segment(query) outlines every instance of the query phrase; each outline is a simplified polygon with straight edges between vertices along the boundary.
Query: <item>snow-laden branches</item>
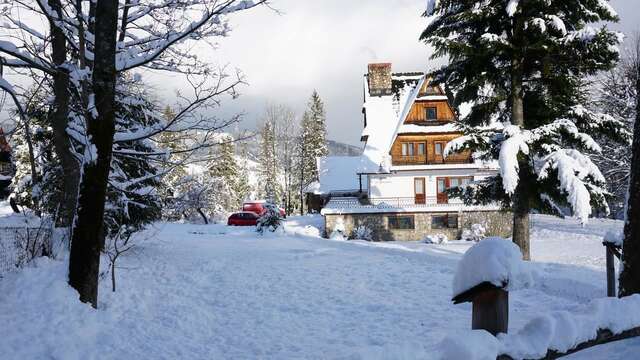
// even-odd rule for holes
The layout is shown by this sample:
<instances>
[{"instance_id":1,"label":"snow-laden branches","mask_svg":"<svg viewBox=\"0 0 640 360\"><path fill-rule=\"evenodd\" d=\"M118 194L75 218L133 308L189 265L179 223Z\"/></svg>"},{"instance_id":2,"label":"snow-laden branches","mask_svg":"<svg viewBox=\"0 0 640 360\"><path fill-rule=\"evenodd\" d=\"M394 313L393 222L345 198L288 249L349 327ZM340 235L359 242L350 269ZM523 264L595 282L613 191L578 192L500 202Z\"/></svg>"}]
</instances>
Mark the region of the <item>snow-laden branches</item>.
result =
<instances>
[{"instance_id":1,"label":"snow-laden branches","mask_svg":"<svg viewBox=\"0 0 640 360\"><path fill-rule=\"evenodd\" d=\"M544 180L549 177L552 170L555 170L560 184L560 189L567 194L567 200L573 211L574 216L578 217L585 224L592 212L592 197L591 193L596 193L602 197L607 192L599 186L593 184L603 184L606 182L604 177L600 171L588 157L578 151L569 149L560 149L544 157L537 160L539 169L538 172L538 180Z\"/></svg>"},{"instance_id":2,"label":"snow-laden branches","mask_svg":"<svg viewBox=\"0 0 640 360\"><path fill-rule=\"evenodd\" d=\"M525 155L529 155L529 149L528 142L530 142L531 134L527 131L522 131L519 127L512 125L506 125L503 134L505 138L500 147L499 159L500 171L505 192L510 195L514 193L519 181L519 177L518 173L519 169L518 158L521 153Z\"/></svg>"}]
</instances>

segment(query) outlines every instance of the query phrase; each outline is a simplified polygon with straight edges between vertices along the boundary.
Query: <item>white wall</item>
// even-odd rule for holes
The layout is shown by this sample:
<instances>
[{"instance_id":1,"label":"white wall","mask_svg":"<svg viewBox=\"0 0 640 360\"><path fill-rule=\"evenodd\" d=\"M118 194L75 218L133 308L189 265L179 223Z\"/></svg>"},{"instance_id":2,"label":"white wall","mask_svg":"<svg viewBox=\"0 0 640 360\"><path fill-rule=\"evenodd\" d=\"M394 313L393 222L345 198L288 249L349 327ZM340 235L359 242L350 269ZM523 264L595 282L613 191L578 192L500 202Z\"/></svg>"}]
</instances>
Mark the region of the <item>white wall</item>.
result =
<instances>
[{"instance_id":1,"label":"white wall","mask_svg":"<svg viewBox=\"0 0 640 360\"><path fill-rule=\"evenodd\" d=\"M414 197L414 177L425 177L426 194L427 198L437 196L436 179L439 177L454 177L473 176L474 180L479 180L485 178L489 175L485 172L482 173L475 169L439 169L437 170L427 170L400 172L389 174L375 174L369 175L369 198L386 197L390 198L403 197L410 198Z\"/></svg>"}]
</instances>

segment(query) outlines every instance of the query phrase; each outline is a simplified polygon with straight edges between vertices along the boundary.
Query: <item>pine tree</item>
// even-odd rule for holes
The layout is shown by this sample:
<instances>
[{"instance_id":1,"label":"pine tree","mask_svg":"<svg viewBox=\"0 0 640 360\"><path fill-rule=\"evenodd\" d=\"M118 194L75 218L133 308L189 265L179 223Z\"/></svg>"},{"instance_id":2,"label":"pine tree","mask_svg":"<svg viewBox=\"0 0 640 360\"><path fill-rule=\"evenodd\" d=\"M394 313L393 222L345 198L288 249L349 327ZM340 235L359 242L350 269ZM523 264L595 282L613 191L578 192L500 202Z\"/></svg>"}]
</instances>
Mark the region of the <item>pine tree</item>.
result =
<instances>
[{"instance_id":1,"label":"pine tree","mask_svg":"<svg viewBox=\"0 0 640 360\"><path fill-rule=\"evenodd\" d=\"M315 89L310 98L307 109L304 113L302 117L297 147L298 159L296 167L296 171L298 174L298 182L300 202L300 213L304 214L304 191L307 186L313 182L319 180L317 164L317 158L328 155L328 150L326 140L326 117L323 102Z\"/></svg>"},{"instance_id":2,"label":"pine tree","mask_svg":"<svg viewBox=\"0 0 640 360\"><path fill-rule=\"evenodd\" d=\"M280 201L280 183L278 179L277 147L274 122L270 121L265 121L260 133L260 156L259 160L260 166L260 178L264 197L273 203L278 204Z\"/></svg>"},{"instance_id":3,"label":"pine tree","mask_svg":"<svg viewBox=\"0 0 640 360\"><path fill-rule=\"evenodd\" d=\"M234 141L231 136L223 136L220 140L215 157L213 165L209 167L208 173L211 177L220 179L221 183L220 193L221 205L226 211L233 211L238 209L241 205L238 201L235 184L238 179L239 172L238 165L235 158L235 150Z\"/></svg>"},{"instance_id":4,"label":"pine tree","mask_svg":"<svg viewBox=\"0 0 640 360\"><path fill-rule=\"evenodd\" d=\"M241 161L240 161L237 179L234 183L234 194L235 194L237 203L241 205L246 200L250 198L251 192L251 187L249 181L248 156L247 145L244 141L241 145L240 157Z\"/></svg>"},{"instance_id":5,"label":"pine tree","mask_svg":"<svg viewBox=\"0 0 640 360\"><path fill-rule=\"evenodd\" d=\"M326 125L326 116L323 103L319 95L316 90L314 90L309 101L306 120L306 125L303 118L303 126L309 130L306 134L308 154L309 158L310 179L313 181L318 181L318 171L316 158L328 155L327 141L326 140L327 136Z\"/></svg>"},{"instance_id":6,"label":"pine tree","mask_svg":"<svg viewBox=\"0 0 640 360\"><path fill-rule=\"evenodd\" d=\"M583 78L611 68L618 58L617 46L622 37L604 28L594 29L587 24L605 21L617 21L617 16L606 0L578 0L570 2L562 0L429 0L428 7L429 24L420 37L435 49L433 58L447 56L450 63L431 73L433 84L445 83L453 93L454 107L470 107L470 112L461 115L459 121L465 136L449 144L447 151L472 149L486 159L498 159L500 166L500 174L464 190L466 202L500 201L514 213L513 241L520 246L525 258L529 259L529 214L532 209L557 213L566 208L585 222L594 207L605 208L605 179L586 153L600 150L592 137L597 134L620 136L620 122L613 118L587 109Z\"/></svg>"}]
</instances>

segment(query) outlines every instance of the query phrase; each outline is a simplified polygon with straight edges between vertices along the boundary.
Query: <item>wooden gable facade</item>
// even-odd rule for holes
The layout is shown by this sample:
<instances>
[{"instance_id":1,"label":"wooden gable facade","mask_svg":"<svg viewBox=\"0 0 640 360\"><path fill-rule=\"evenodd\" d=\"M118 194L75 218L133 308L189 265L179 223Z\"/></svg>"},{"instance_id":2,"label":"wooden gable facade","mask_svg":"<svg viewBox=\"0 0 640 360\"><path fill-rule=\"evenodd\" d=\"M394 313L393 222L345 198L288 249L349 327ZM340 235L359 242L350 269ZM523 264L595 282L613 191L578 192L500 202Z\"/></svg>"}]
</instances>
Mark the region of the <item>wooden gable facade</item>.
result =
<instances>
[{"instance_id":1,"label":"wooden gable facade","mask_svg":"<svg viewBox=\"0 0 640 360\"><path fill-rule=\"evenodd\" d=\"M445 158L443 154L446 143L462 135L460 132L442 131L443 132L433 131L435 126L441 126L455 121L455 115L441 87L437 86L430 86L428 81L425 81L421 89L404 121L408 125L419 125L415 132L399 134L394 141L390 151L393 165L416 165L439 164L460 164L472 162L471 153L467 152L451 155ZM423 133L419 130L422 126L426 129Z\"/></svg>"}]
</instances>

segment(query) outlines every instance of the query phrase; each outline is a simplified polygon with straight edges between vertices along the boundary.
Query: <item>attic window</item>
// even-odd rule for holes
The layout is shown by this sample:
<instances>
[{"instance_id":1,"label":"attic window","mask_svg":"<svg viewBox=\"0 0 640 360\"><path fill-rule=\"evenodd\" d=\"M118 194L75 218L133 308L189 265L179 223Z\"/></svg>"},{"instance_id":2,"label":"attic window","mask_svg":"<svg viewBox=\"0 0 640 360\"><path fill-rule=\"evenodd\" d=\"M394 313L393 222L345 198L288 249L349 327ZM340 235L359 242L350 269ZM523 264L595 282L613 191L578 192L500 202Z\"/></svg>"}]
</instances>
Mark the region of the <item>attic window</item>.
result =
<instances>
[{"instance_id":1,"label":"attic window","mask_svg":"<svg viewBox=\"0 0 640 360\"><path fill-rule=\"evenodd\" d=\"M425 108L426 116L426 120L429 121L433 121L437 120L437 108L435 107L427 107Z\"/></svg>"}]
</instances>

